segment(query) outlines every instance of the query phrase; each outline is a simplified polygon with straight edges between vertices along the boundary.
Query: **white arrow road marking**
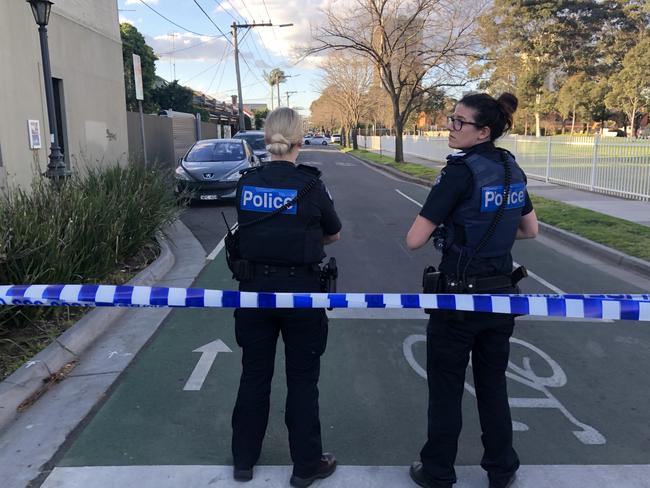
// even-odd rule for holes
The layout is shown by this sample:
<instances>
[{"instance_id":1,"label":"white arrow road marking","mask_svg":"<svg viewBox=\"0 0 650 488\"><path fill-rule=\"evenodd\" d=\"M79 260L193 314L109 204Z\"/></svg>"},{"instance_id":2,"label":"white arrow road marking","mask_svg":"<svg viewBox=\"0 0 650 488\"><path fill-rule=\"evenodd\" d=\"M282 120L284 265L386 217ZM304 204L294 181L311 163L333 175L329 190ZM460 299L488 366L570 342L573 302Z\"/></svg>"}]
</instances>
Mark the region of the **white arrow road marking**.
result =
<instances>
[{"instance_id":1,"label":"white arrow road marking","mask_svg":"<svg viewBox=\"0 0 650 488\"><path fill-rule=\"evenodd\" d=\"M183 389L185 391L199 391L201 388L219 352L233 352L222 340L219 339L194 350L193 352L198 352L202 353L201 357L185 385Z\"/></svg>"}]
</instances>

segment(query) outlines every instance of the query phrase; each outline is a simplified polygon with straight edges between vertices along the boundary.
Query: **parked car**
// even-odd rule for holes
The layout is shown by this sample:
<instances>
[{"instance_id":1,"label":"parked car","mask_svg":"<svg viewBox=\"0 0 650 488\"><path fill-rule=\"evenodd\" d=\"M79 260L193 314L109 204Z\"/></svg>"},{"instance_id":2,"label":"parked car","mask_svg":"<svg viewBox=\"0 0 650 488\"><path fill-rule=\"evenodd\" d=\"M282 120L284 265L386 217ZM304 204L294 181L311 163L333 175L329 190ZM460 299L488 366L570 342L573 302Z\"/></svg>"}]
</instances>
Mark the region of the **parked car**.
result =
<instances>
[{"instance_id":1,"label":"parked car","mask_svg":"<svg viewBox=\"0 0 650 488\"><path fill-rule=\"evenodd\" d=\"M306 145L328 145L328 140L326 137L318 135L319 136L313 136L309 138L305 138L303 142Z\"/></svg>"},{"instance_id":2,"label":"parked car","mask_svg":"<svg viewBox=\"0 0 650 488\"><path fill-rule=\"evenodd\" d=\"M339 134L332 134L330 140L331 143L341 143L341 135Z\"/></svg>"},{"instance_id":3,"label":"parked car","mask_svg":"<svg viewBox=\"0 0 650 488\"><path fill-rule=\"evenodd\" d=\"M260 161L262 163L270 161L270 154L267 152L264 137L264 131L249 131L238 132L234 137L236 139L241 139L245 140L249 144Z\"/></svg>"},{"instance_id":4,"label":"parked car","mask_svg":"<svg viewBox=\"0 0 650 488\"><path fill-rule=\"evenodd\" d=\"M179 164L175 171L176 186L174 191L178 195L188 192L190 200L213 200L230 199L235 197L237 183L240 177L240 170L259 165L259 161L249 144L243 139L209 139L198 141L190 148L184 157L179 160Z\"/></svg>"}]
</instances>

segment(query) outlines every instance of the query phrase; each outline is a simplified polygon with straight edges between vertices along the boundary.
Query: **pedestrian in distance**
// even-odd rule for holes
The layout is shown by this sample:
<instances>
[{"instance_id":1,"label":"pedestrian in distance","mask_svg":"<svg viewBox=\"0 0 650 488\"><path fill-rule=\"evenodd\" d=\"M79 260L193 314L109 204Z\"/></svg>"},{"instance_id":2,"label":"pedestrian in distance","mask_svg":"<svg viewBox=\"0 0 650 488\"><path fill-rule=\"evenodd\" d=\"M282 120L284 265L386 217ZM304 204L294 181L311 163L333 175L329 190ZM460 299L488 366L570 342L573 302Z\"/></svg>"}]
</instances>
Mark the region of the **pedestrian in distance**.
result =
<instances>
[{"instance_id":1,"label":"pedestrian in distance","mask_svg":"<svg viewBox=\"0 0 650 488\"><path fill-rule=\"evenodd\" d=\"M504 93L496 99L485 93L468 94L458 102L452 115L448 116L449 148L461 150L447 157L447 163L434 184L421 211L414 221L406 237L407 246L412 250L422 247L431 239L443 255L438 270L428 267L423 279L426 293L449 293L506 294L519 292L517 282L527 275L524 268L513 269L511 250L516 239L534 238L538 232L537 219L526 188L526 177L511 153L495 146L494 142L510 128L518 103L515 95ZM457 481L454 465L462 423L461 406L466 371L470 354L484 449L481 465L487 472L490 488L504 488L512 485L520 462L514 447L505 373L509 355L509 342L514 326L514 316L481 312L431 310L427 330L428 428L427 440L420 452L420 460L410 467L410 476L417 485L429 488L449 488Z\"/></svg>"},{"instance_id":2,"label":"pedestrian in distance","mask_svg":"<svg viewBox=\"0 0 650 488\"><path fill-rule=\"evenodd\" d=\"M302 142L302 119L293 109L282 107L272 111L266 119L265 130L266 149L271 155L270 162L243 171L237 187L236 198L238 225L232 246L227 246L229 263L241 291L266 292L322 292L320 263L325 257L324 246L339 239L341 226L330 195L320 177L318 168L296 163ZM287 389L285 417L293 466L290 484L296 487L309 487L315 480L328 477L336 470L336 460L332 454L322 452L318 383L320 371L320 359L326 348L329 323L324 309L255 309L237 308L235 312L236 341L242 349L242 372L238 394L232 417L232 451L234 463L234 478L239 481L250 481L260 454L269 416L271 383L273 375L277 340L281 333L285 345Z\"/></svg>"}]
</instances>

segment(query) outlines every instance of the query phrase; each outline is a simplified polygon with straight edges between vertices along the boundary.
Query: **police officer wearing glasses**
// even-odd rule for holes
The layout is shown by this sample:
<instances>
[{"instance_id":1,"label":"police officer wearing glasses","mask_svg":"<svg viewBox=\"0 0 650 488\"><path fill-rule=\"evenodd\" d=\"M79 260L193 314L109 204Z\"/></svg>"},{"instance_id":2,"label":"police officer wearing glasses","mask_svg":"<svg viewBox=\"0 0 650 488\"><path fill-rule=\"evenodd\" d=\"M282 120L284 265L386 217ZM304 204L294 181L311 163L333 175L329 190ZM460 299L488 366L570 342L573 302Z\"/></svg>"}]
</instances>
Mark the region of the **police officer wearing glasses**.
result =
<instances>
[{"instance_id":1,"label":"police officer wearing glasses","mask_svg":"<svg viewBox=\"0 0 650 488\"><path fill-rule=\"evenodd\" d=\"M534 238L538 231L537 219L527 192L525 174L508 151L495 147L494 141L512 126L512 118L519 102L513 94L504 93L497 99L481 93L463 96L448 119L449 147L461 150L451 155L407 235L407 245L411 250L423 247L432 237L435 247L443 252L438 271L431 267L425 270L425 293L518 293L517 281L526 275L522 267L514 271L511 250L516 239ZM514 315L431 310L427 330L427 368L429 395L427 440L420 453L420 462L414 462L410 469L411 478L421 487L448 488L456 482L454 465L462 422L461 406L466 370L471 353L472 365L484 450L481 466L487 471L490 488L505 488L513 483L520 459L514 449L505 373L509 355L509 342L514 326Z\"/></svg>"},{"instance_id":2,"label":"police officer wearing glasses","mask_svg":"<svg viewBox=\"0 0 650 488\"><path fill-rule=\"evenodd\" d=\"M339 239L341 225L330 196L316 168L296 163L302 140L303 121L293 109L282 107L270 112L265 125L266 148L271 154L271 161L261 166L245 170L238 184L236 198L238 221L236 262L231 267L242 291L269 292L320 292L321 288L319 264L325 256L323 246ZM324 309L239 309L235 311L236 340L243 351L241 380L232 418L232 450L234 462L234 479L247 482L253 478L253 469L259 458L268 420L270 406L269 402L278 336L282 335L285 345L287 388L285 419L289 434L289 442L293 468L290 484L297 487L308 487L316 480L331 475L337 466L334 456L322 450L319 414L318 387L321 355L325 352L328 330L327 318Z\"/></svg>"}]
</instances>

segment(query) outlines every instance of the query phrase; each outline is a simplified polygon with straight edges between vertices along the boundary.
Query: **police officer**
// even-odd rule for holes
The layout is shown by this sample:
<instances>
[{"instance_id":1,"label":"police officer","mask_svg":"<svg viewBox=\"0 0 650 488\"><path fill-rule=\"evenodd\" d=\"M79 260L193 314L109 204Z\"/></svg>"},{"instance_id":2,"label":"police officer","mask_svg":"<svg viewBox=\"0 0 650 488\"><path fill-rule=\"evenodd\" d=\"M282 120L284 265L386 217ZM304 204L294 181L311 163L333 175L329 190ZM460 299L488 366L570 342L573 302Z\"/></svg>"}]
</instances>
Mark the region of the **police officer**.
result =
<instances>
[{"instance_id":1,"label":"police officer","mask_svg":"<svg viewBox=\"0 0 650 488\"><path fill-rule=\"evenodd\" d=\"M437 289L432 291L455 293L518 293L517 281L526 274L522 269L514 273L511 252L515 239L534 238L538 231L537 219L526 189L526 177L510 153L494 146L494 141L510 128L518 102L513 94L504 93L497 100L485 93L464 96L448 118L449 146L461 151L448 157L448 162L407 234L407 245L411 250L421 247L433 236L435 245L443 250ZM487 472L490 488L504 488L511 485L520 463L513 446L512 429L505 375L509 353L509 339L513 332L514 316L488 313L441 311L433 310L427 328L427 369L429 393L428 438L420 453L420 460L410 467L411 478L420 486L434 488L451 487L456 481L454 465L461 426L461 402L470 352L484 449L481 465Z\"/></svg>"},{"instance_id":2,"label":"police officer","mask_svg":"<svg viewBox=\"0 0 650 488\"><path fill-rule=\"evenodd\" d=\"M240 291L271 292L320 292L319 264L325 256L323 246L339 239L341 225L330 196L320 178L320 171L313 167L295 164L302 141L302 119L293 109L282 107L270 113L266 120L265 135L266 148L271 154L271 162L244 172L238 184L236 198L239 227L238 234L241 257L246 264L244 276L240 276ZM285 420L288 429L293 471L290 481L291 486L305 487L332 474L337 466L333 454L322 452L317 383L320 371L320 356L325 352L328 329L327 317L323 309L242 309L235 310L236 339L243 352L240 386L232 418L232 448L234 463L234 478L239 481L250 481L259 456L269 416L269 401L278 335L282 334L285 345L287 388ZM289 207L265 220L260 218L293 202Z\"/></svg>"}]
</instances>

